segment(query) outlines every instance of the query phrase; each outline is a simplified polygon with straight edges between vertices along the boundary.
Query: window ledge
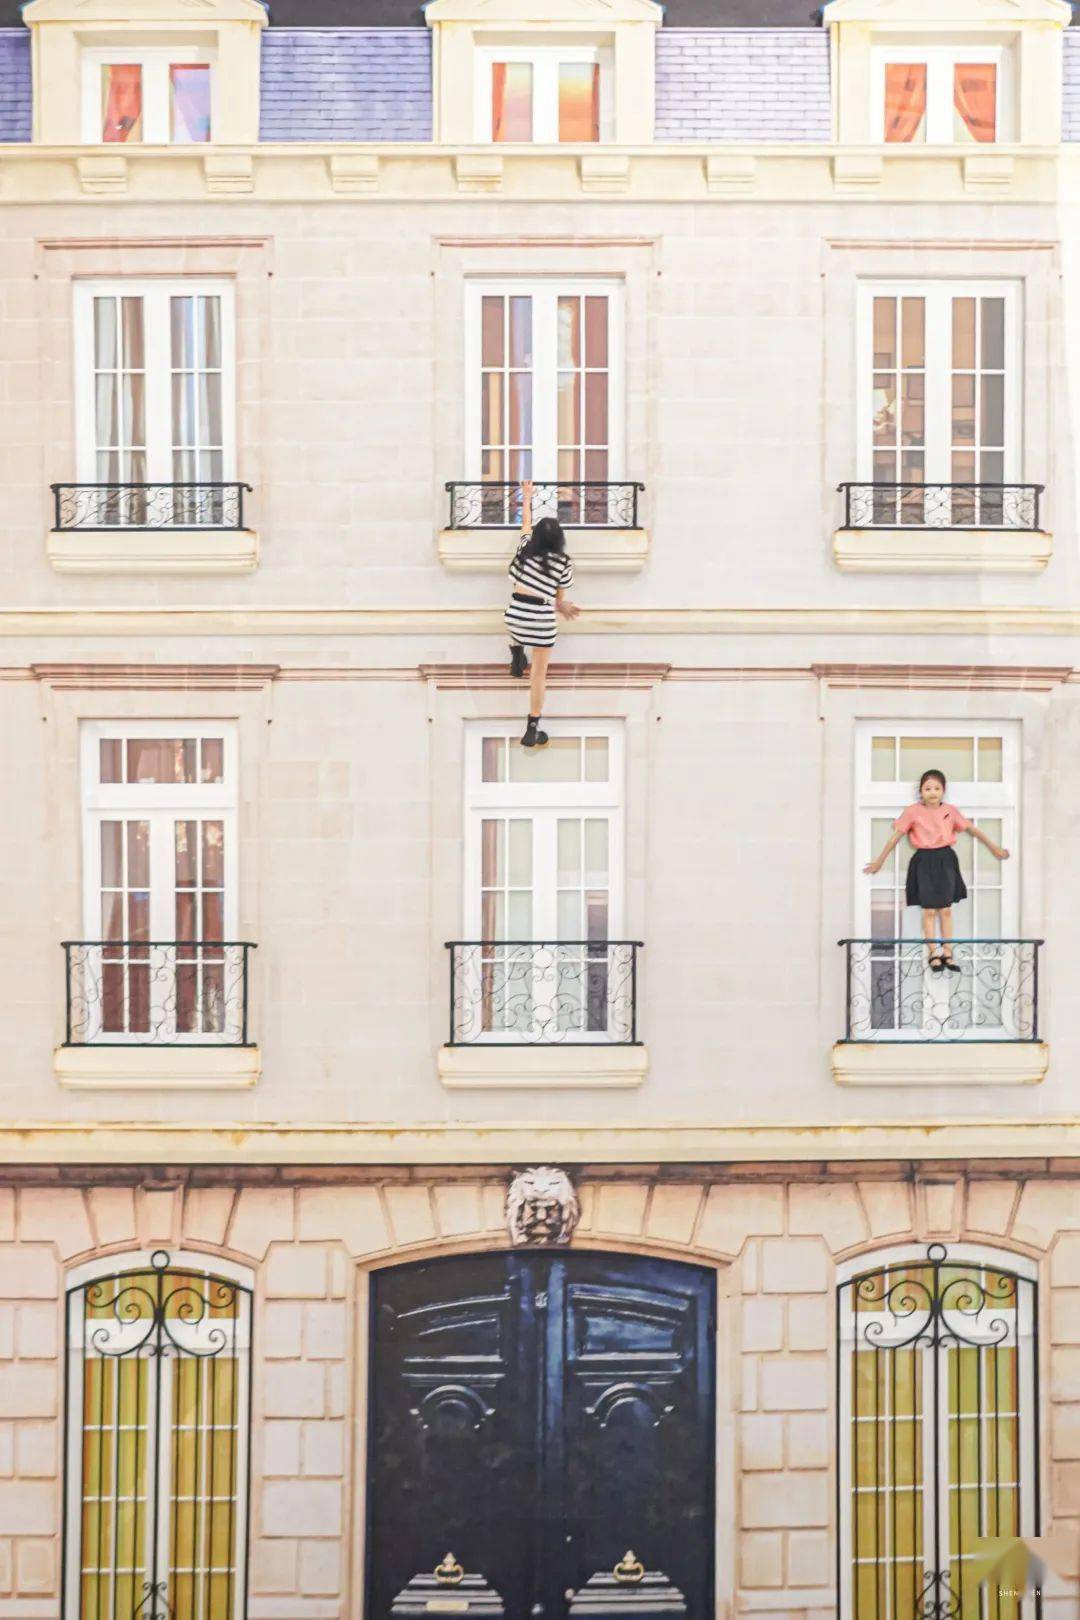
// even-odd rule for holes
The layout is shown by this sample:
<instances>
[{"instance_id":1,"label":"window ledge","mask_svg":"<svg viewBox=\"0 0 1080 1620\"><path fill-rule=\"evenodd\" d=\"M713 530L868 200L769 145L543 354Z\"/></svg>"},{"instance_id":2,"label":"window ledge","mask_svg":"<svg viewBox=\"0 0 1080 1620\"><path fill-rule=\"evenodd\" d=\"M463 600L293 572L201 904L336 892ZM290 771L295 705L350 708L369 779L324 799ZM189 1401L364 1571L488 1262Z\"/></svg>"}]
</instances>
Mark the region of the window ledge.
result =
<instances>
[{"instance_id":1,"label":"window ledge","mask_svg":"<svg viewBox=\"0 0 1080 1620\"><path fill-rule=\"evenodd\" d=\"M648 1073L648 1052L646 1046L525 1046L517 1047L471 1045L439 1048L437 1074L447 1089L586 1089L631 1088L642 1085Z\"/></svg>"},{"instance_id":2,"label":"window ledge","mask_svg":"<svg viewBox=\"0 0 1080 1620\"><path fill-rule=\"evenodd\" d=\"M876 572L1039 572L1046 568L1052 553L1052 535L1044 531L965 530L937 528L841 529L834 532L833 557L840 570Z\"/></svg>"},{"instance_id":3,"label":"window ledge","mask_svg":"<svg viewBox=\"0 0 1080 1620\"><path fill-rule=\"evenodd\" d=\"M171 574L244 573L253 571L259 563L259 535L253 530L219 529L131 531L108 529L49 530L46 543L47 558L56 572L95 574Z\"/></svg>"},{"instance_id":4,"label":"window ledge","mask_svg":"<svg viewBox=\"0 0 1080 1620\"><path fill-rule=\"evenodd\" d=\"M254 1086L261 1076L261 1054L258 1046L189 1047L98 1046L59 1046L54 1052L54 1073L60 1085L73 1089L175 1090L244 1089Z\"/></svg>"},{"instance_id":5,"label":"window ledge","mask_svg":"<svg viewBox=\"0 0 1080 1620\"><path fill-rule=\"evenodd\" d=\"M585 572L622 571L640 571L648 560L649 535L646 529L608 529L567 527L565 531L568 550L576 569ZM441 530L437 537L438 558L449 571L504 573L519 542L517 530L461 528Z\"/></svg>"},{"instance_id":6,"label":"window ledge","mask_svg":"<svg viewBox=\"0 0 1080 1620\"><path fill-rule=\"evenodd\" d=\"M1045 1078L1049 1065L1049 1047L1043 1042L956 1042L948 1044L887 1042L837 1043L832 1050L832 1079L839 1085L967 1086L1039 1084Z\"/></svg>"}]
</instances>

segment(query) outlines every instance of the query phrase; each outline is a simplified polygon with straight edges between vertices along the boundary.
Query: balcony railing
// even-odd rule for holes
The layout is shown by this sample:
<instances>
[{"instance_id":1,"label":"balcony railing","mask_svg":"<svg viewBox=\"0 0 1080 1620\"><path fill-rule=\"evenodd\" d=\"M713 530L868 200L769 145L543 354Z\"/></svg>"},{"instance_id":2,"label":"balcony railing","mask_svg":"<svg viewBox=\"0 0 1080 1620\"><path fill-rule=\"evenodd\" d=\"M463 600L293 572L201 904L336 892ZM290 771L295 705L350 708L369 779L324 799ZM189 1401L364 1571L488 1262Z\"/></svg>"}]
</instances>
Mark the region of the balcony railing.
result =
<instances>
[{"instance_id":1,"label":"balcony railing","mask_svg":"<svg viewBox=\"0 0 1080 1620\"><path fill-rule=\"evenodd\" d=\"M448 1045L637 1045L637 957L641 941L543 941L447 942L450 957Z\"/></svg>"},{"instance_id":2,"label":"balcony railing","mask_svg":"<svg viewBox=\"0 0 1080 1620\"><path fill-rule=\"evenodd\" d=\"M1000 529L1006 531L1038 531L1040 527L1040 502L1045 486L1037 484L948 483L907 483L847 482L838 486L845 503L844 528L849 529L946 528Z\"/></svg>"},{"instance_id":3,"label":"balcony railing","mask_svg":"<svg viewBox=\"0 0 1080 1620\"><path fill-rule=\"evenodd\" d=\"M555 517L563 526L620 529L638 529L638 497L645 485L636 482L565 481L534 483L532 503L532 522L546 516ZM520 482L451 482L445 486L449 496L449 528L454 529L489 528L518 528L521 522L522 499Z\"/></svg>"},{"instance_id":4,"label":"balcony railing","mask_svg":"<svg viewBox=\"0 0 1080 1620\"><path fill-rule=\"evenodd\" d=\"M1039 954L1043 940L969 939L952 941L953 956L960 972L933 972L929 965L930 950L923 939L846 939L839 942L846 952L846 1042L1037 1042L1039 1038Z\"/></svg>"},{"instance_id":5,"label":"balcony railing","mask_svg":"<svg viewBox=\"0 0 1080 1620\"><path fill-rule=\"evenodd\" d=\"M208 482L202 483L53 484L55 531L71 531L116 528L147 531L215 529L240 530L244 528L244 495L251 492L251 485L235 482Z\"/></svg>"},{"instance_id":6,"label":"balcony railing","mask_svg":"<svg viewBox=\"0 0 1080 1620\"><path fill-rule=\"evenodd\" d=\"M66 960L66 1045L209 1046L249 1046L249 957L256 946L250 942L128 941L67 941L63 944Z\"/></svg>"}]
</instances>

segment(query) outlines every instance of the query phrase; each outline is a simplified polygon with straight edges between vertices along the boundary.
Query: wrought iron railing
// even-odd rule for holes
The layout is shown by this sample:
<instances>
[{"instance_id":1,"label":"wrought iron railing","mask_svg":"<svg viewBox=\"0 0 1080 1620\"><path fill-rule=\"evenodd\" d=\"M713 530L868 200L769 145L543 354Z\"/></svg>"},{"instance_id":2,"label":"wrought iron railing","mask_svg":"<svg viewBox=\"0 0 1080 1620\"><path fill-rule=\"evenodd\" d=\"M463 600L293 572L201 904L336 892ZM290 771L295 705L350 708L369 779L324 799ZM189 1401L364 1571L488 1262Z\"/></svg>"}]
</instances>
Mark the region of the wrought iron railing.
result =
<instances>
[{"instance_id":1,"label":"wrought iron railing","mask_svg":"<svg viewBox=\"0 0 1080 1620\"><path fill-rule=\"evenodd\" d=\"M845 502L844 528L848 529L901 528L993 528L1012 531L1037 531L1040 527L1040 506L1043 484L846 482L837 486Z\"/></svg>"},{"instance_id":2,"label":"wrought iron railing","mask_svg":"<svg viewBox=\"0 0 1080 1620\"><path fill-rule=\"evenodd\" d=\"M846 952L846 1042L950 1042L963 1041L1036 1042L1039 1038L1039 953L1044 941L1009 939L959 939L950 943L958 971L933 971L929 957L942 953L940 944L930 947L924 939L844 939L839 942Z\"/></svg>"},{"instance_id":3,"label":"wrought iron railing","mask_svg":"<svg viewBox=\"0 0 1080 1620\"><path fill-rule=\"evenodd\" d=\"M639 1045L637 1007L639 941L449 941L449 1044L538 1045L568 1044Z\"/></svg>"},{"instance_id":4,"label":"wrought iron railing","mask_svg":"<svg viewBox=\"0 0 1080 1620\"><path fill-rule=\"evenodd\" d=\"M244 495L251 492L250 484L235 482L186 483L53 484L55 531L113 528L141 530L176 530L208 528L238 530L244 529Z\"/></svg>"},{"instance_id":5,"label":"wrought iron railing","mask_svg":"<svg viewBox=\"0 0 1080 1620\"><path fill-rule=\"evenodd\" d=\"M65 1045L223 1045L248 1046L249 1040L249 958L256 946L250 942L126 941L63 941L66 960Z\"/></svg>"},{"instance_id":6,"label":"wrought iron railing","mask_svg":"<svg viewBox=\"0 0 1080 1620\"><path fill-rule=\"evenodd\" d=\"M645 486L639 482L571 481L537 482L533 487L531 514L533 523L548 515L566 526L626 529L638 528L638 497ZM521 482L451 482L445 486L449 496L449 525L451 529L520 527L522 512Z\"/></svg>"}]
</instances>

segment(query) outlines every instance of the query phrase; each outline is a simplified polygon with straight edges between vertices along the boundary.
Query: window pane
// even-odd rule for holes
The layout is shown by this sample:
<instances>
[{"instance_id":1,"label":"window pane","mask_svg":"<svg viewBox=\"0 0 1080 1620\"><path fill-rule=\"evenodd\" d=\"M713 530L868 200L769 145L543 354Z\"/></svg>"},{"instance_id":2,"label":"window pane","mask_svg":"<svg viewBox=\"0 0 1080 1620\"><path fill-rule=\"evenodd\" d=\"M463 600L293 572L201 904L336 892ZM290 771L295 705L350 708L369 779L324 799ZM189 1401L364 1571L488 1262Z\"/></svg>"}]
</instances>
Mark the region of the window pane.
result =
<instances>
[{"instance_id":1,"label":"window pane","mask_svg":"<svg viewBox=\"0 0 1080 1620\"><path fill-rule=\"evenodd\" d=\"M149 823L145 821L132 821L127 823L127 882L130 889L143 889L149 886L149 857L150 835Z\"/></svg>"},{"instance_id":2,"label":"window pane","mask_svg":"<svg viewBox=\"0 0 1080 1620\"><path fill-rule=\"evenodd\" d=\"M904 367L922 368L925 364L925 300L920 297L907 297L902 300L901 314L902 330L902 363Z\"/></svg>"},{"instance_id":3,"label":"window pane","mask_svg":"<svg viewBox=\"0 0 1080 1620\"><path fill-rule=\"evenodd\" d=\"M981 362L984 368L1003 369L1005 364L1005 299L998 297L986 297L981 300Z\"/></svg>"},{"instance_id":4,"label":"window pane","mask_svg":"<svg viewBox=\"0 0 1080 1620\"><path fill-rule=\"evenodd\" d=\"M559 141L564 142L590 142L599 140L599 65L594 63L562 63L559 67Z\"/></svg>"},{"instance_id":5,"label":"window pane","mask_svg":"<svg viewBox=\"0 0 1080 1620\"><path fill-rule=\"evenodd\" d=\"M204 446L216 446L222 444L221 377L220 371L202 372L199 378L198 401L199 443Z\"/></svg>"},{"instance_id":6,"label":"window pane","mask_svg":"<svg viewBox=\"0 0 1080 1620\"><path fill-rule=\"evenodd\" d=\"M141 296L128 296L121 299L123 365L129 369L142 370L145 365L144 302Z\"/></svg>"},{"instance_id":7,"label":"window pane","mask_svg":"<svg viewBox=\"0 0 1080 1620\"><path fill-rule=\"evenodd\" d=\"M224 939L224 926L223 895L218 889L202 894L202 921L201 940L212 942Z\"/></svg>"},{"instance_id":8,"label":"window pane","mask_svg":"<svg viewBox=\"0 0 1080 1620\"><path fill-rule=\"evenodd\" d=\"M530 141L532 137L532 107L533 85L532 64L519 62L493 63L492 72L492 139L497 142L516 141Z\"/></svg>"},{"instance_id":9,"label":"window pane","mask_svg":"<svg viewBox=\"0 0 1080 1620\"><path fill-rule=\"evenodd\" d=\"M142 72L140 64L102 64L102 142L137 142L142 140Z\"/></svg>"},{"instance_id":10,"label":"window pane","mask_svg":"<svg viewBox=\"0 0 1080 1620\"><path fill-rule=\"evenodd\" d=\"M144 373L125 373L121 379L121 400L122 414L120 443L127 446L145 447L145 406Z\"/></svg>"},{"instance_id":11,"label":"window pane","mask_svg":"<svg viewBox=\"0 0 1080 1620\"><path fill-rule=\"evenodd\" d=\"M585 300L585 362L587 366L607 368L608 363L608 298L604 296L587 296Z\"/></svg>"},{"instance_id":12,"label":"window pane","mask_svg":"<svg viewBox=\"0 0 1080 1620\"><path fill-rule=\"evenodd\" d=\"M580 372L561 372L558 381L558 437L561 444L575 445L580 441L581 433L580 410Z\"/></svg>"},{"instance_id":13,"label":"window pane","mask_svg":"<svg viewBox=\"0 0 1080 1620\"><path fill-rule=\"evenodd\" d=\"M517 941L527 941L531 939L533 931L532 912L532 896L530 891L512 891L508 897L506 917L507 921L507 938Z\"/></svg>"},{"instance_id":14,"label":"window pane","mask_svg":"<svg viewBox=\"0 0 1080 1620\"><path fill-rule=\"evenodd\" d=\"M532 367L532 301L530 296L514 296L509 299L509 323L510 351L509 362L512 367Z\"/></svg>"},{"instance_id":15,"label":"window pane","mask_svg":"<svg viewBox=\"0 0 1080 1620\"><path fill-rule=\"evenodd\" d=\"M101 739L99 746L99 780L103 783L118 783L122 781L122 743L120 739Z\"/></svg>"},{"instance_id":16,"label":"window pane","mask_svg":"<svg viewBox=\"0 0 1080 1620\"><path fill-rule=\"evenodd\" d=\"M170 71L170 138L173 143L183 144L208 142L210 138L210 67L206 64L171 64Z\"/></svg>"},{"instance_id":17,"label":"window pane","mask_svg":"<svg viewBox=\"0 0 1080 1620\"><path fill-rule=\"evenodd\" d=\"M117 300L112 297L95 297L93 301L95 345L95 364L97 368L115 368L117 364Z\"/></svg>"},{"instance_id":18,"label":"window pane","mask_svg":"<svg viewBox=\"0 0 1080 1620\"><path fill-rule=\"evenodd\" d=\"M163 739L128 739L128 781L134 783L192 783L196 782L195 767L196 739L167 738Z\"/></svg>"},{"instance_id":19,"label":"window pane","mask_svg":"<svg viewBox=\"0 0 1080 1620\"><path fill-rule=\"evenodd\" d=\"M503 411L503 372L484 372L481 387L481 432L483 442L487 444L501 444L504 436Z\"/></svg>"},{"instance_id":20,"label":"window pane","mask_svg":"<svg viewBox=\"0 0 1080 1620\"><path fill-rule=\"evenodd\" d=\"M1004 444L1004 377L1001 373L984 375L981 381L981 413L980 438L983 445L1000 446Z\"/></svg>"},{"instance_id":21,"label":"window pane","mask_svg":"<svg viewBox=\"0 0 1080 1620\"><path fill-rule=\"evenodd\" d=\"M925 63L888 63L885 67L885 104L884 137L888 143L906 143L926 140L927 67Z\"/></svg>"},{"instance_id":22,"label":"window pane","mask_svg":"<svg viewBox=\"0 0 1080 1620\"><path fill-rule=\"evenodd\" d=\"M889 297L875 297L873 307L873 326L874 366L886 370L896 368L896 299Z\"/></svg>"},{"instance_id":23,"label":"window pane","mask_svg":"<svg viewBox=\"0 0 1080 1620\"><path fill-rule=\"evenodd\" d=\"M486 818L482 821L481 838L481 884L486 888L502 885L505 881L504 862L504 840L503 836L504 824L500 819Z\"/></svg>"},{"instance_id":24,"label":"window pane","mask_svg":"<svg viewBox=\"0 0 1080 1620\"><path fill-rule=\"evenodd\" d=\"M582 938L581 895L577 887L558 893L556 903L556 928L557 936L560 941L575 941Z\"/></svg>"},{"instance_id":25,"label":"window pane","mask_svg":"<svg viewBox=\"0 0 1080 1620\"><path fill-rule=\"evenodd\" d=\"M526 888L532 884L532 824L530 820L517 818L509 822L509 839L508 884L513 887Z\"/></svg>"},{"instance_id":26,"label":"window pane","mask_svg":"<svg viewBox=\"0 0 1080 1620\"><path fill-rule=\"evenodd\" d=\"M896 745L895 738L888 736L874 736L871 742L871 780L891 782L896 780Z\"/></svg>"},{"instance_id":27,"label":"window pane","mask_svg":"<svg viewBox=\"0 0 1080 1620\"><path fill-rule=\"evenodd\" d=\"M500 738L484 737L482 741L482 769L481 778L483 782L500 782L504 780L506 742Z\"/></svg>"},{"instance_id":28,"label":"window pane","mask_svg":"<svg viewBox=\"0 0 1080 1620\"><path fill-rule=\"evenodd\" d=\"M961 64L954 68L954 139L959 142L973 142L992 143L996 140L997 70L994 63Z\"/></svg>"},{"instance_id":29,"label":"window pane","mask_svg":"<svg viewBox=\"0 0 1080 1620\"><path fill-rule=\"evenodd\" d=\"M509 443L513 445L532 444L532 374L528 372L517 372L510 375L510 406Z\"/></svg>"},{"instance_id":30,"label":"window pane","mask_svg":"<svg viewBox=\"0 0 1080 1620\"><path fill-rule=\"evenodd\" d=\"M202 823L202 883L204 887L221 888L224 884L224 824L219 820L207 820Z\"/></svg>"},{"instance_id":31,"label":"window pane","mask_svg":"<svg viewBox=\"0 0 1080 1620\"><path fill-rule=\"evenodd\" d=\"M196 843L197 823L190 820L181 820L176 822L174 832L175 854L175 878L176 886L186 888L194 887L198 881L197 864L197 847Z\"/></svg>"},{"instance_id":32,"label":"window pane","mask_svg":"<svg viewBox=\"0 0 1080 1620\"><path fill-rule=\"evenodd\" d=\"M201 743L201 761L200 780L205 783L222 783L224 779L224 755L223 738L204 738Z\"/></svg>"},{"instance_id":33,"label":"window pane","mask_svg":"<svg viewBox=\"0 0 1080 1620\"><path fill-rule=\"evenodd\" d=\"M595 888L606 888L609 880L609 824L606 818L590 818L585 823L585 869L584 880L586 885Z\"/></svg>"},{"instance_id":34,"label":"window pane","mask_svg":"<svg viewBox=\"0 0 1080 1620\"><path fill-rule=\"evenodd\" d=\"M586 442L596 445L606 445L608 437L608 380L605 372L588 372L586 376L586 410L585 433Z\"/></svg>"},{"instance_id":35,"label":"window pane","mask_svg":"<svg viewBox=\"0 0 1080 1620\"><path fill-rule=\"evenodd\" d=\"M974 740L969 737L929 737L905 736L900 739L900 760L899 773L901 781L916 783L923 772L931 768L941 769L946 776L950 791L954 781L970 782L974 780Z\"/></svg>"},{"instance_id":36,"label":"window pane","mask_svg":"<svg viewBox=\"0 0 1080 1620\"><path fill-rule=\"evenodd\" d=\"M952 436L954 444L973 444L975 440L975 375L961 373L953 376L952 397Z\"/></svg>"},{"instance_id":37,"label":"window pane","mask_svg":"<svg viewBox=\"0 0 1080 1620\"><path fill-rule=\"evenodd\" d=\"M500 296L484 296L481 301L482 365L486 367L491 366L501 366L504 362L504 299Z\"/></svg>"},{"instance_id":38,"label":"window pane","mask_svg":"<svg viewBox=\"0 0 1080 1620\"><path fill-rule=\"evenodd\" d=\"M584 780L588 782L601 782L609 780L609 740L605 737L590 737L585 739L584 754Z\"/></svg>"},{"instance_id":39,"label":"window pane","mask_svg":"<svg viewBox=\"0 0 1080 1620\"><path fill-rule=\"evenodd\" d=\"M982 782L1001 782L1003 778L1003 742L1001 738L991 738L983 737L978 742L978 779Z\"/></svg>"},{"instance_id":40,"label":"window pane","mask_svg":"<svg viewBox=\"0 0 1080 1620\"><path fill-rule=\"evenodd\" d=\"M558 365L562 368L577 368L581 362L581 333L580 329L581 301L575 294L558 298L557 330L558 336Z\"/></svg>"},{"instance_id":41,"label":"window pane","mask_svg":"<svg viewBox=\"0 0 1080 1620\"><path fill-rule=\"evenodd\" d=\"M954 298L953 303L953 368L972 370L975 366L976 299L972 298Z\"/></svg>"},{"instance_id":42,"label":"window pane","mask_svg":"<svg viewBox=\"0 0 1080 1620\"><path fill-rule=\"evenodd\" d=\"M123 885L122 832L123 823L114 820L102 822L100 830L101 858L101 883L104 888L116 888Z\"/></svg>"},{"instance_id":43,"label":"window pane","mask_svg":"<svg viewBox=\"0 0 1080 1620\"><path fill-rule=\"evenodd\" d=\"M510 767L509 778L511 782L534 782L538 783L577 782L581 780L581 742L579 738L553 737L544 749L524 749L516 741L510 743L509 762Z\"/></svg>"},{"instance_id":44,"label":"window pane","mask_svg":"<svg viewBox=\"0 0 1080 1620\"><path fill-rule=\"evenodd\" d=\"M582 877L581 822L576 818L559 819L557 831L557 885L562 888L581 886Z\"/></svg>"}]
</instances>

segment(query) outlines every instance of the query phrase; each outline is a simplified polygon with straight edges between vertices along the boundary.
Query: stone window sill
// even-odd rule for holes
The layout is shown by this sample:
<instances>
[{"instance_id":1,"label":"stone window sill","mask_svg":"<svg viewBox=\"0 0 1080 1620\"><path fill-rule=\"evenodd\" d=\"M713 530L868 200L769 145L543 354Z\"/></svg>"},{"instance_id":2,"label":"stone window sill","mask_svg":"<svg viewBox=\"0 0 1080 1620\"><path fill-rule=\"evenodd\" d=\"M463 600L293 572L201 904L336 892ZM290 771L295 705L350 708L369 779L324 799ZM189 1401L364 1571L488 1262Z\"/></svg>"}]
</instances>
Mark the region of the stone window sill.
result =
<instances>
[{"instance_id":1,"label":"stone window sill","mask_svg":"<svg viewBox=\"0 0 1080 1620\"><path fill-rule=\"evenodd\" d=\"M259 538L256 531L231 529L161 530L143 531L108 528L104 529L50 530L46 542L47 558L55 571L63 573L104 574L231 574L251 572L259 565Z\"/></svg>"},{"instance_id":2,"label":"stone window sill","mask_svg":"<svg viewBox=\"0 0 1080 1620\"><path fill-rule=\"evenodd\" d=\"M956 530L933 528L872 529L838 529L833 536L833 557L839 569L847 571L920 573L967 572L1041 572L1052 556L1052 535L1044 531Z\"/></svg>"},{"instance_id":3,"label":"stone window sill","mask_svg":"<svg viewBox=\"0 0 1080 1620\"><path fill-rule=\"evenodd\" d=\"M438 1078L447 1089L583 1089L632 1088L642 1085L648 1073L648 1052L646 1046L544 1046L516 1047L470 1045L440 1048L438 1056Z\"/></svg>"},{"instance_id":4,"label":"stone window sill","mask_svg":"<svg viewBox=\"0 0 1080 1620\"><path fill-rule=\"evenodd\" d=\"M61 1086L73 1089L172 1090L230 1090L251 1088L261 1076L261 1054L258 1046L195 1046L148 1047L90 1045L86 1046L59 1046L54 1052L54 1073Z\"/></svg>"},{"instance_id":5,"label":"stone window sill","mask_svg":"<svg viewBox=\"0 0 1080 1620\"><path fill-rule=\"evenodd\" d=\"M635 572L644 568L649 552L649 535L646 529L608 529L567 527L566 532L567 547L577 569L586 572ZM448 570L504 574L519 541L517 530L462 528L441 530L437 537L438 558Z\"/></svg>"},{"instance_id":6,"label":"stone window sill","mask_svg":"<svg viewBox=\"0 0 1080 1620\"><path fill-rule=\"evenodd\" d=\"M947 1086L1034 1085L1044 1080L1049 1066L1049 1047L1043 1042L958 1042L950 1043L837 1043L832 1050L832 1072L835 1083L847 1086Z\"/></svg>"}]
</instances>

